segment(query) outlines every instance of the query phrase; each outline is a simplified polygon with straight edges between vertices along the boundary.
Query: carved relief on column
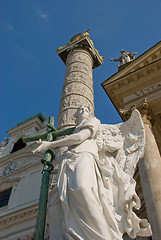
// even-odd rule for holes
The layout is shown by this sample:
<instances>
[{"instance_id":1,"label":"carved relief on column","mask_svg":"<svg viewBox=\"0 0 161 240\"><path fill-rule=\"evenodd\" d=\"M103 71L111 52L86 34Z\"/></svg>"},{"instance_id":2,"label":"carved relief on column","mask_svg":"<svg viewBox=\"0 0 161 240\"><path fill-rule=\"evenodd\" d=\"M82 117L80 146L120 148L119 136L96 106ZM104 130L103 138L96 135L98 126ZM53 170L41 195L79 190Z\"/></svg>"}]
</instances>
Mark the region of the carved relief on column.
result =
<instances>
[{"instance_id":1,"label":"carved relief on column","mask_svg":"<svg viewBox=\"0 0 161 240\"><path fill-rule=\"evenodd\" d=\"M77 48L70 51L67 57L66 64L66 71L62 93L57 127L58 129L63 128L71 127L76 125L75 120L75 113L77 108L81 105L86 105L90 106L93 114L94 114L94 106L93 83L93 72L92 74L93 61L92 57L88 51L81 48Z\"/></svg>"},{"instance_id":2,"label":"carved relief on column","mask_svg":"<svg viewBox=\"0 0 161 240\"><path fill-rule=\"evenodd\" d=\"M85 73L83 72L76 72L76 74L73 70L73 73L71 70L71 72L65 75L65 80L66 84L71 83L69 82L74 82L76 81L81 82L87 85L87 83L89 83L89 87L91 87L92 89L93 85L93 80L91 75L91 77ZM88 80L86 79L89 78Z\"/></svg>"},{"instance_id":3,"label":"carved relief on column","mask_svg":"<svg viewBox=\"0 0 161 240\"><path fill-rule=\"evenodd\" d=\"M80 105L79 97L83 97L84 101L82 102L90 102L92 106L93 104L94 99L92 90L87 86L86 85L79 82L77 84L73 83L66 85L63 90L64 92L64 94L62 96L60 106L60 113L63 110L68 109L66 108L72 107L72 108L80 106L79 103Z\"/></svg>"}]
</instances>

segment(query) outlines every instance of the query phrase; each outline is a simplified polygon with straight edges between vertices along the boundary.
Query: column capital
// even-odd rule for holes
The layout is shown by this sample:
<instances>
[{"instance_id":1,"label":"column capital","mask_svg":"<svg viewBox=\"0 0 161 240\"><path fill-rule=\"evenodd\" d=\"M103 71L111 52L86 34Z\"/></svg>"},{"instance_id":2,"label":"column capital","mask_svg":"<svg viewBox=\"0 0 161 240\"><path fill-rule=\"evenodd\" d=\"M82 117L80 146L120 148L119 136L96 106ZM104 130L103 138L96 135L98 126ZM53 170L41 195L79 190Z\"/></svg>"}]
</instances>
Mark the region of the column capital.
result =
<instances>
[{"instance_id":1,"label":"column capital","mask_svg":"<svg viewBox=\"0 0 161 240\"><path fill-rule=\"evenodd\" d=\"M119 111L123 120L126 121L130 118L132 111L137 108L136 105L135 105L131 106L132 107L125 109L127 108L119 109Z\"/></svg>"},{"instance_id":2,"label":"column capital","mask_svg":"<svg viewBox=\"0 0 161 240\"><path fill-rule=\"evenodd\" d=\"M79 48L86 50L89 52L93 59L93 68L95 68L103 64L103 58L105 57L100 56L99 52L98 51L94 46L93 42L90 38L88 32L88 28L84 33L80 33L75 35L75 36L71 38L70 42L68 42L65 46L57 48L57 53L64 63L66 66L66 61L68 53L74 49Z\"/></svg>"},{"instance_id":3,"label":"column capital","mask_svg":"<svg viewBox=\"0 0 161 240\"><path fill-rule=\"evenodd\" d=\"M137 106L136 104L132 106L128 109L120 109L120 112L122 116L123 120L127 121L129 117L130 117L133 110L136 109L139 111L142 117L142 119L145 125L146 124L147 124L151 126L151 128L154 123L155 119L154 114L153 114L149 104L148 103L147 99L145 98L142 103L141 103Z\"/></svg>"},{"instance_id":4,"label":"column capital","mask_svg":"<svg viewBox=\"0 0 161 240\"><path fill-rule=\"evenodd\" d=\"M151 128L154 122L154 117L151 109L146 98L145 98L142 104L140 105L138 110L140 111L144 124L147 124L151 126Z\"/></svg>"}]
</instances>

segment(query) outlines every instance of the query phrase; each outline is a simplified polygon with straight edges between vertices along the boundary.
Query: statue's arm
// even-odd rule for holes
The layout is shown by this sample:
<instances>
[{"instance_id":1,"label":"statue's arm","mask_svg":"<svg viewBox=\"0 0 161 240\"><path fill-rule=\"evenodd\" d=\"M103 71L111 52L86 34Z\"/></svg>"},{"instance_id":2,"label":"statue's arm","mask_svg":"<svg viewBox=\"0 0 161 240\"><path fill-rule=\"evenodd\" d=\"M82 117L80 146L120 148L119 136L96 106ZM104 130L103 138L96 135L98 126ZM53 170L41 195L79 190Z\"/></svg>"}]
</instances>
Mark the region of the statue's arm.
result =
<instances>
[{"instance_id":1,"label":"statue's arm","mask_svg":"<svg viewBox=\"0 0 161 240\"><path fill-rule=\"evenodd\" d=\"M129 53L129 58L130 56L131 60L134 60L135 58L135 54L136 56L137 52L132 52L134 53Z\"/></svg>"},{"instance_id":2,"label":"statue's arm","mask_svg":"<svg viewBox=\"0 0 161 240\"><path fill-rule=\"evenodd\" d=\"M60 139L56 141L51 142L43 141L40 140L36 143L38 144L38 148L37 148L32 152L35 153L40 152L44 152L48 150L50 148L64 147L65 146L76 145L80 144L90 137L91 135L91 131L87 128L85 128L80 131L80 132L69 135L64 138Z\"/></svg>"},{"instance_id":3,"label":"statue's arm","mask_svg":"<svg viewBox=\"0 0 161 240\"><path fill-rule=\"evenodd\" d=\"M121 57L120 57L116 59L112 58L111 57L110 61L121 61Z\"/></svg>"}]
</instances>

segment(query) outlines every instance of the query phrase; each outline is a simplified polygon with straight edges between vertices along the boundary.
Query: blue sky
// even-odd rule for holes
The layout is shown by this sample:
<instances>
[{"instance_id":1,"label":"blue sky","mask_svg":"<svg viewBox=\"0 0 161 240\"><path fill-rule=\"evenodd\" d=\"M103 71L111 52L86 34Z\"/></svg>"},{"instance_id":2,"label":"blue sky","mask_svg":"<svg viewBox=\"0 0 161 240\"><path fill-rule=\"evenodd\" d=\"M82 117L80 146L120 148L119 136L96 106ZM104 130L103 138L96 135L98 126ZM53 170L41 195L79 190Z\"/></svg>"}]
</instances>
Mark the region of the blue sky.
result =
<instances>
[{"instance_id":1,"label":"blue sky","mask_svg":"<svg viewBox=\"0 0 161 240\"><path fill-rule=\"evenodd\" d=\"M58 56L56 52L57 48L64 45L76 34L90 28L89 34L100 54L106 57L103 65L93 70L94 72L95 113L102 123L117 123L121 121L120 117L101 86L101 83L114 74L117 70L117 62L110 62L109 58L115 58L120 56L120 49L124 49L129 52L138 51L137 57L158 42L161 35L161 0L142 0L138 1L116 0L112 1L104 0L97 1L85 0L80 1L74 0L63 1L41 0L0 0L0 22L1 26L0 37L0 76L1 80L0 93L0 142L7 135L6 131L14 127L20 122L40 112L48 116L54 116L57 122L60 101L65 72L65 65Z\"/></svg>"}]
</instances>

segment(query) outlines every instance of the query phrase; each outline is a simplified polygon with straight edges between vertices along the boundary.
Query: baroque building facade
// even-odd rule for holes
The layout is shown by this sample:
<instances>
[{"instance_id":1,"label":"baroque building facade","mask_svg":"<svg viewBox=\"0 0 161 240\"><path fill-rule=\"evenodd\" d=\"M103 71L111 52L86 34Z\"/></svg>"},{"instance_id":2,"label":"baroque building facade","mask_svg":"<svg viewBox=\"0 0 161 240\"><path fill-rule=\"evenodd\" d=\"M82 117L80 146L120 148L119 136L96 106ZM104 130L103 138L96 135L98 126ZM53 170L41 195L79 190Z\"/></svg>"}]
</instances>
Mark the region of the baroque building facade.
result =
<instances>
[{"instance_id":1,"label":"baroque building facade","mask_svg":"<svg viewBox=\"0 0 161 240\"><path fill-rule=\"evenodd\" d=\"M36 220L38 209L39 194L40 190L41 176L42 165L41 162L42 154L33 154L32 151L35 145L34 143L30 143L24 144L22 141L22 137L27 135L31 135L43 132L46 130L47 121L43 115L40 113L30 119L19 124L15 127L7 131L10 137L10 141L5 144L1 144L0 155L0 240L32 240L34 236Z\"/></svg>"}]
</instances>

